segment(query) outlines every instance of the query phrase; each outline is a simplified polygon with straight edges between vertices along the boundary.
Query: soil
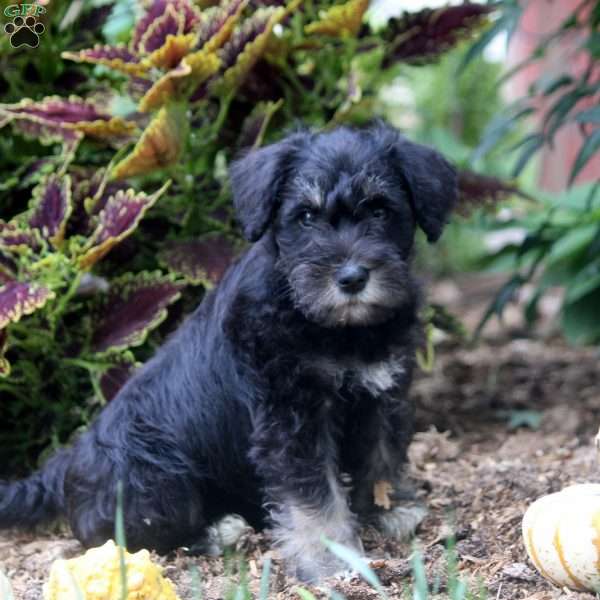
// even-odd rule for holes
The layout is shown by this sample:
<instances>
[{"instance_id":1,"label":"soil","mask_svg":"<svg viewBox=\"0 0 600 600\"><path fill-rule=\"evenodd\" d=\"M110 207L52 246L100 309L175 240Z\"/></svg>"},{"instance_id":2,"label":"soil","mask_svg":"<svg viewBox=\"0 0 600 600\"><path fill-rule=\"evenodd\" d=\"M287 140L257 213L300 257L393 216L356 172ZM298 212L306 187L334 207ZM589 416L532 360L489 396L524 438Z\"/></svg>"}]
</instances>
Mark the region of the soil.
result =
<instances>
[{"instance_id":1,"label":"soil","mask_svg":"<svg viewBox=\"0 0 600 600\"><path fill-rule=\"evenodd\" d=\"M525 508L535 499L576 482L600 482L599 466L593 441L600 422L600 374L597 350L569 348L556 334L556 310L560 298L547 300L535 336L525 337L519 310L509 309L505 325L493 324L480 344L470 347L443 341L438 345L433 373L420 375L412 389L417 403L418 431L410 450L410 474L430 513L420 526L415 541L422 554L429 583L442 582L437 598L448 598L444 585L446 569L445 544L450 534L455 534L459 573L476 589L485 585L488 598L541 600L560 599L591 600L597 596L557 589L539 575L528 560L521 538L521 521ZM0 567L11 581L16 600L38 600L53 560L78 555L83 548L65 532L28 534L3 532L0 538ZM202 582L202 598L209 600L230 597L232 584L238 577L220 558L190 557L182 551L167 557L155 557L175 584L182 600L196 598L193 579L196 567ZM413 543L400 543L365 529L363 539L368 556L382 557L371 564L391 599L408 598L412 583L410 558ZM279 600L298 599L298 582L286 577L266 534L250 533L239 544L248 561L247 575L251 591L257 592L264 558L272 557L270 594ZM487 278L437 283L430 294L462 317L471 328L476 323L498 281ZM378 594L357 576L324 582L351 600L371 600ZM322 589L310 588L317 597L325 597Z\"/></svg>"}]
</instances>

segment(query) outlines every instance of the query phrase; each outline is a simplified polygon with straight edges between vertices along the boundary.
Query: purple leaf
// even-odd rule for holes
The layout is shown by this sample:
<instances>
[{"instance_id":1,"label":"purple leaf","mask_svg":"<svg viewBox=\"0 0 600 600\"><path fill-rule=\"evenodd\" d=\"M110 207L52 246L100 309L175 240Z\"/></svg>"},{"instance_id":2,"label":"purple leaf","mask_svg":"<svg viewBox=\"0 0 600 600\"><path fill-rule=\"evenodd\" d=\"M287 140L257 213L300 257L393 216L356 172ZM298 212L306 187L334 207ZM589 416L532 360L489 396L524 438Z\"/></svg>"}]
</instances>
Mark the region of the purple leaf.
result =
<instances>
[{"instance_id":1,"label":"purple leaf","mask_svg":"<svg viewBox=\"0 0 600 600\"><path fill-rule=\"evenodd\" d=\"M36 159L29 163L20 174L20 187L25 188L35 185L41 182L46 176L59 169L60 165L60 161L55 156Z\"/></svg>"},{"instance_id":2,"label":"purple leaf","mask_svg":"<svg viewBox=\"0 0 600 600\"><path fill-rule=\"evenodd\" d=\"M37 102L30 99L25 99L16 104L8 104L0 105L0 111L7 111L16 117L27 118L34 121L42 121L59 125L64 125L70 123L76 123L84 121L108 120L111 116L99 110L97 106L80 98L73 96L67 99L56 96L51 96Z\"/></svg>"},{"instance_id":3,"label":"purple leaf","mask_svg":"<svg viewBox=\"0 0 600 600\"><path fill-rule=\"evenodd\" d=\"M28 120L24 118L16 118L11 121L12 128L18 133L29 139L36 139L45 145L56 143L62 143L65 149L65 153L73 152L77 147L83 136L81 132L63 127L53 123L41 120Z\"/></svg>"},{"instance_id":4,"label":"purple leaf","mask_svg":"<svg viewBox=\"0 0 600 600\"><path fill-rule=\"evenodd\" d=\"M160 256L161 262L167 266L171 271L182 276L191 283L196 284L205 283L214 284L218 282L235 257L235 247L225 238L218 235L211 235L199 240L177 241L167 243Z\"/></svg>"},{"instance_id":5,"label":"purple leaf","mask_svg":"<svg viewBox=\"0 0 600 600\"><path fill-rule=\"evenodd\" d=\"M99 307L94 321L96 325L92 337L91 350L97 353L120 350L141 344L145 341L147 334L164 320L167 314L167 307L178 299L185 284L175 282L172 276L165 276L157 272L152 273L144 272L134 276L129 274L112 282L111 287Z\"/></svg>"},{"instance_id":6,"label":"purple leaf","mask_svg":"<svg viewBox=\"0 0 600 600\"><path fill-rule=\"evenodd\" d=\"M383 31L383 37L387 40L386 51L383 62L384 68L398 62L408 62L425 63L433 60L470 34L473 30L484 22L488 14L495 10L494 5L489 5L465 3L457 6L448 6L437 9L425 9L415 13L405 13L400 17L389 20L387 28Z\"/></svg>"},{"instance_id":7,"label":"purple leaf","mask_svg":"<svg viewBox=\"0 0 600 600\"><path fill-rule=\"evenodd\" d=\"M147 67L141 63L141 58L135 54L126 46L107 46L97 45L92 48L73 52L64 52L61 54L62 58L76 62L82 63L101 64L130 75L135 76L139 76L146 73Z\"/></svg>"},{"instance_id":8,"label":"purple leaf","mask_svg":"<svg viewBox=\"0 0 600 600\"><path fill-rule=\"evenodd\" d=\"M520 191L515 183L508 181L504 181L498 178L492 176L488 176L466 170L460 170L458 176L458 193L459 199L456 208L457 212L466 216L478 208L493 206L513 195L519 195L525 198L530 198L524 192Z\"/></svg>"},{"instance_id":9,"label":"purple leaf","mask_svg":"<svg viewBox=\"0 0 600 600\"><path fill-rule=\"evenodd\" d=\"M7 223L0 220L0 248L11 254L21 254L29 251L38 252L42 246L42 241L35 230L25 227L17 223L11 222Z\"/></svg>"},{"instance_id":10,"label":"purple leaf","mask_svg":"<svg viewBox=\"0 0 600 600\"><path fill-rule=\"evenodd\" d=\"M22 316L30 314L45 304L49 299L54 297L54 293L46 287L28 283L14 281L8 283L0 288L0 329L5 328L9 323L19 321Z\"/></svg>"},{"instance_id":11,"label":"purple leaf","mask_svg":"<svg viewBox=\"0 0 600 600\"><path fill-rule=\"evenodd\" d=\"M268 9L259 9L253 16L245 20L222 49L219 54L222 64L224 71L234 65L246 47L267 30L273 11Z\"/></svg>"},{"instance_id":12,"label":"purple leaf","mask_svg":"<svg viewBox=\"0 0 600 600\"><path fill-rule=\"evenodd\" d=\"M172 4L167 5L165 13L159 17L153 22L140 41L139 50L140 53L148 54L162 47L166 42L168 36L177 36L182 28L182 17L175 10Z\"/></svg>"},{"instance_id":13,"label":"purple leaf","mask_svg":"<svg viewBox=\"0 0 600 600\"><path fill-rule=\"evenodd\" d=\"M0 285L3 285L7 283L12 282L16 280L18 267L13 259L0 252Z\"/></svg>"},{"instance_id":14,"label":"purple leaf","mask_svg":"<svg viewBox=\"0 0 600 600\"><path fill-rule=\"evenodd\" d=\"M167 34L175 35L191 33L199 20L198 13L190 2L186 0L154 0L143 17L138 22L134 31L132 42L132 47L135 52L149 53L161 47L165 43Z\"/></svg>"},{"instance_id":15,"label":"purple leaf","mask_svg":"<svg viewBox=\"0 0 600 600\"><path fill-rule=\"evenodd\" d=\"M52 96L37 102L27 98L16 104L6 104L0 105L0 115L7 114L12 117L11 124L25 136L37 138L48 143L60 141L74 147L84 134L101 138L121 138L131 134L136 129L136 125L118 117L113 117L94 103L72 95L68 99Z\"/></svg>"},{"instance_id":16,"label":"purple leaf","mask_svg":"<svg viewBox=\"0 0 600 600\"><path fill-rule=\"evenodd\" d=\"M64 238L67 221L72 211L71 196L71 181L69 176L50 175L35 188L30 206L32 211L29 220L29 226L39 230L44 238L49 240L55 246L60 245Z\"/></svg>"},{"instance_id":17,"label":"purple leaf","mask_svg":"<svg viewBox=\"0 0 600 600\"><path fill-rule=\"evenodd\" d=\"M258 10L239 27L234 33L228 42L219 52L223 71L222 77L216 81L213 87L216 93L224 93L235 89L242 84L256 63L262 56L267 46L273 27L286 16L286 10L282 8L275 9L263 8Z\"/></svg>"},{"instance_id":18,"label":"purple leaf","mask_svg":"<svg viewBox=\"0 0 600 600\"><path fill-rule=\"evenodd\" d=\"M89 268L104 256L117 244L134 231L144 214L158 199L170 185L170 180L156 192L149 196L141 192L136 194L132 188L126 191L120 190L108 199L104 207L98 214L96 227L84 249L83 253L78 260L80 268Z\"/></svg>"},{"instance_id":19,"label":"purple leaf","mask_svg":"<svg viewBox=\"0 0 600 600\"><path fill-rule=\"evenodd\" d=\"M238 19L242 11L247 4L249 0L230 0L219 6L210 8L203 11L201 17L197 47L199 49L204 49L208 51L213 51L222 46L230 37L234 26Z\"/></svg>"},{"instance_id":20,"label":"purple leaf","mask_svg":"<svg viewBox=\"0 0 600 600\"><path fill-rule=\"evenodd\" d=\"M106 370L101 376L99 382L100 389L105 401L108 402L113 399L123 386L136 370L135 364L131 361L124 360L115 364Z\"/></svg>"},{"instance_id":21,"label":"purple leaf","mask_svg":"<svg viewBox=\"0 0 600 600\"><path fill-rule=\"evenodd\" d=\"M4 355L6 351L8 343L8 333L6 328L0 330L0 377L7 377L10 373L10 364Z\"/></svg>"}]
</instances>

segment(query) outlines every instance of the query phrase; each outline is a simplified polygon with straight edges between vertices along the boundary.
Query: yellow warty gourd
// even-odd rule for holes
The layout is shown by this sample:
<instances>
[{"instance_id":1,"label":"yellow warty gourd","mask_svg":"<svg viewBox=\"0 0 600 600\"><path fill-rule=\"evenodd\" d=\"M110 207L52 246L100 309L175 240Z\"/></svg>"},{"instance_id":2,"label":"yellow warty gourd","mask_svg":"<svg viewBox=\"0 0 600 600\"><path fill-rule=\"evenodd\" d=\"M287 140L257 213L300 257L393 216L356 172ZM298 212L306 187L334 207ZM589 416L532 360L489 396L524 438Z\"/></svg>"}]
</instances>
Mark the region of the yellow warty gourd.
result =
<instances>
[{"instance_id":1,"label":"yellow warty gourd","mask_svg":"<svg viewBox=\"0 0 600 600\"><path fill-rule=\"evenodd\" d=\"M530 558L540 574L558 587L566 587L581 591L594 591L600 589L600 484L581 484L571 486L559 492L542 497L533 503L527 510L523 518L522 529L525 545Z\"/></svg>"},{"instance_id":2,"label":"yellow warty gourd","mask_svg":"<svg viewBox=\"0 0 600 600\"><path fill-rule=\"evenodd\" d=\"M122 585L119 547L111 540L100 547L89 549L84 555L66 560L57 560L52 564L49 580L44 586L44 600L73 600L81 598L83 600L121 600ZM161 568L152 562L148 550L142 550L133 554L125 553L125 559L127 578L127 600L178 600L172 582L162 576Z\"/></svg>"}]
</instances>

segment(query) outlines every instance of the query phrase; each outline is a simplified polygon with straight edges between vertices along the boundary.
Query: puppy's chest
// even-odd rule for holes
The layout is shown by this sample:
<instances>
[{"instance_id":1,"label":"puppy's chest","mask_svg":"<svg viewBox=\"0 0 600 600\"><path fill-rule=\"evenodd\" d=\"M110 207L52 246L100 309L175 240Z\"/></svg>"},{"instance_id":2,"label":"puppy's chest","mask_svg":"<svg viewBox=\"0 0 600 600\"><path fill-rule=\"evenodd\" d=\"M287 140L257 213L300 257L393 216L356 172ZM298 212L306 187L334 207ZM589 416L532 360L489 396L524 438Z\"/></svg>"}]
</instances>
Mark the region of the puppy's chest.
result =
<instances>
[{"instance_id":1,"label":"puppy's chest","mask_svg":"<svg viewBox=\"0 0 600 600\"><path fill-rule=\"evenodd\" d=\"M409 376L407 362L404 357L392 354L381 360L374 361L354 360L334 361L325 359L320 364L321 376L329 380L330 384L338 391L343 390L351 394L366 392L370 395L375 397L405 385Z\"/></svg>"}]
</instances>

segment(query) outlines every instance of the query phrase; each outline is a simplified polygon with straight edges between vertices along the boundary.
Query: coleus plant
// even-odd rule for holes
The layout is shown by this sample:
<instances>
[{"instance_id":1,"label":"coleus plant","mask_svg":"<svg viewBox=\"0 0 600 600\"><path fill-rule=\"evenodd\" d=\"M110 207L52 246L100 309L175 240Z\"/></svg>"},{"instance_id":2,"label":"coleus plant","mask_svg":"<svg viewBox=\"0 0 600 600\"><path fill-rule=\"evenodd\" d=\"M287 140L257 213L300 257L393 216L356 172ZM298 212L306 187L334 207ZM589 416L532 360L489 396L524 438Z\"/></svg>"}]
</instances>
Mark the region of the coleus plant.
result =
<instances>
[{"instance_id":1,"label":"coleus plant","mask_svg":"<svg viewBox=\"0 0 600 600\"><path fill-rule=\"evenodd\" d=\"M486 24L492 6L471 3L405 14L380 30L371 29L366 17L370 1L229 0L201 9L191 0L151 0L135 24L127 44L105 45L96 31L98 43L91 48L63 51L62 58L78 66L95 93L59 97L49 88L45 97L0 104L0 126L10 127L15 137L31 139L54 152L36 156L0 184L0 199L14 210L0 222L0 377L0 393L11 400L0 406L2 418L15 432L11 447L21 444L23 454L34 455L52 439L58 444L88 417L83 398L108 401L170 327L159 326L166 319L176 319L197 302L197 286L215 283L236 253L225 167L235 152L266 143L299 120L316 127L362 122L375 116L377 91L394 76L402 62L428 62ZM465 172L465 207L474 207L484 198L497 199L513 191L511 185ZM32 429L18 436L26 421ZM20 197L27 192L31 198L23 204Z\"/></svg>"}]
</instances>

